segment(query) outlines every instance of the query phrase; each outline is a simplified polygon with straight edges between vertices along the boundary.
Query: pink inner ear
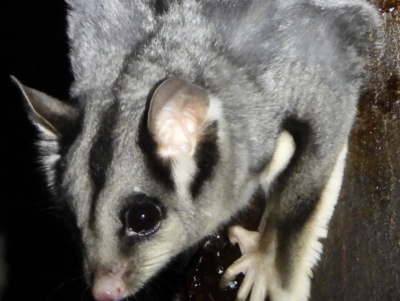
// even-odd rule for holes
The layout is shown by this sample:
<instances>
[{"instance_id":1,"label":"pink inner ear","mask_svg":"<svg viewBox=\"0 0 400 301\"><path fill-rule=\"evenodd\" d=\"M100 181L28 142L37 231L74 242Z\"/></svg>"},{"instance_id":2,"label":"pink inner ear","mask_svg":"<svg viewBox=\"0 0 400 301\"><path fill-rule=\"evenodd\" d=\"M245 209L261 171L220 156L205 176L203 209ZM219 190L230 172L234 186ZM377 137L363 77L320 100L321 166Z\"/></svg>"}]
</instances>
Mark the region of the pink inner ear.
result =
<instances>
[{"instance_id":1,"label":"pink inner ear","mask_svg":"<svg viewBox=\"0 0 400 301\"><path fill-rule=\"evenodd\" d=\"M178 94L164 104L155 120L155 133L156 139L159 144L161 156L170 156L182 154L186 154L192 156L194 153L200 130L205 117L205 110L197 102L190 98L185 98L183 94Z\"/></svg>"},{"instance_id":2,"label":"pink inner ear","mask_svg":"<svg viewBox=\"0 0 400 301\"><path fill-rule=\"evenodd\" d=\"M206 116L209 106L209 99L207 91L201 87L191 84L184 80L177 78L170 78L163 82L155 91L149 107L148 124L148 129L153 136L157 144L159 154L164 157L183 155L191 156L194 154Z\"/></svg>"}]
</instances>

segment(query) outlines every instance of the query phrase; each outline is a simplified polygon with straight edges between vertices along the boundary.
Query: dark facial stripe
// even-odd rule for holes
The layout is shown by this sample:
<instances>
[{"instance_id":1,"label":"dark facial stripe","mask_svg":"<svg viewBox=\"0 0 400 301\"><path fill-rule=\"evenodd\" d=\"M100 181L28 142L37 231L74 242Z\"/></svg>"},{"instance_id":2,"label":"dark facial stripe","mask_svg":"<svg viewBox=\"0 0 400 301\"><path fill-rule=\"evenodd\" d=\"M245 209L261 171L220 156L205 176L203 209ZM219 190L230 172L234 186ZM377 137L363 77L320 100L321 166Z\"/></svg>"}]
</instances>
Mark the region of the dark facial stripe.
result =
<instances>
[{"instance_id":1,"label":"dark facial stripe","mask_svg":"<svg viewBox=\"0 0 400 301\"><path fill-rule=\"evenodd\" d=\"M113 132L116 122L116 117L118 110L118 104L115 100L106 111L102 115L100 122L100 126L95 136L93 145L89 153L89 173L92 180L93 190L91 202L89 221L89 226L93 231L95 220L95 215L98 197L105 184L107 172L113 157Z\"/></svg>"},{"instance_id":2,"label":"dark facial stripe","mask_svg":"<svg viewBox=\"0 0 400 301\"><path fill-rule=\"evenodd\" d=\"M204 133L194 155L195 160L197 164L198 169L195 176L190 188L191 194L194 199L199 195L203 186L206 181L212 177L214 170L214 168L218 161L220 156L219 149L217 143L217 137L218 123L215 121L210 125L206 128Z\"/></svg>"}]
</instances>

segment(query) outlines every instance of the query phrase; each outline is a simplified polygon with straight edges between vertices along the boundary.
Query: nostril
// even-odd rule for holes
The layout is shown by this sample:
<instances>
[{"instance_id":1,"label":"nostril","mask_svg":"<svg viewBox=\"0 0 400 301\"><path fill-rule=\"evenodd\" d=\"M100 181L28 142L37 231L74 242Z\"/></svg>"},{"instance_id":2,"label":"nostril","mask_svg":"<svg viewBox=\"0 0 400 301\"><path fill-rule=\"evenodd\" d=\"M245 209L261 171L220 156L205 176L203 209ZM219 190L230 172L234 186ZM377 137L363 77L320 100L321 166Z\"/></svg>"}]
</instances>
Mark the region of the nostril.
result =
<instances>
[{"instance_id":1,"label":"nostril","mask_svg":"<svg viewBox=\"0 0 400 301\"><path fill-rule=\"evenodd\" d=\"M126 263L112 262L111 263L94 265L92 273L92 295L96 301L117 301L121 300L128 295L126 285L123 279L126 272Z\"/></svg>"},{"instance_id":2,"label":"nostril","mask_svg":"<svg viewBox=\"0 0 400 301\"><path fill-rule=\"evenodd\" d=\"M92 293L95 300L100 301L118 301L122 300L126 293L125 285L123 281L120 277L110 274L104 276L96 278L94 282L92 289Z\"/></svg>"},{"instance_id":3,"label":"nostril","mask_svg":"<svg viewBox=\"0 0 400 301\"><path fill-rule=\"evenodd\" d=\"M102 291L104 292L93 292L93 296L95 300L100 301L117 301L122 300L122 299L121 295L116 295L112 293L107 291Z\"/></svg>"}]
</instances>

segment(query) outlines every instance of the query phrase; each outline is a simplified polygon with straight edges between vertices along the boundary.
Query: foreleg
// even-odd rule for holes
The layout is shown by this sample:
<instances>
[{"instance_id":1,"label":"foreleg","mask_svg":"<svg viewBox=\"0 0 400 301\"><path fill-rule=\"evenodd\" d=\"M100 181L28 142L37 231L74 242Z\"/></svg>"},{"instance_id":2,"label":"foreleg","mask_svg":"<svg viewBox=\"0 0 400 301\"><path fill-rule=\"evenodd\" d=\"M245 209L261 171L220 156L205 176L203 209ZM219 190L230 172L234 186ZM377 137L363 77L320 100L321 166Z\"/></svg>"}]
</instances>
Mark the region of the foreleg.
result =
<instances>
[{"instance_id":1,"label":"foreleg","mask_svg":"<svg viewBox=\"0 0 400 301\"><path fill-rule=\"evenodd\" d=\"M312 269L320 258L322 250L322 245L319 239L326 237L329 222L339 195L347 150L347 144L345 144L339 154L331 159L327 156L321 156L312 150L307 149L296 159L296 154L285 171L278 178L269 198L270 204L267 208L258 232L250 232L238 226L232 227L229 234L231 241L239 243L243 256L227 269L221 280L222 285L234 279L237 274L244 273L245 277L238 293L237 300L244 301L250 294L250 301L260 301L269 296L272 301L305 301L309 299L312 273Z\"/></svg>"}]
</instances>

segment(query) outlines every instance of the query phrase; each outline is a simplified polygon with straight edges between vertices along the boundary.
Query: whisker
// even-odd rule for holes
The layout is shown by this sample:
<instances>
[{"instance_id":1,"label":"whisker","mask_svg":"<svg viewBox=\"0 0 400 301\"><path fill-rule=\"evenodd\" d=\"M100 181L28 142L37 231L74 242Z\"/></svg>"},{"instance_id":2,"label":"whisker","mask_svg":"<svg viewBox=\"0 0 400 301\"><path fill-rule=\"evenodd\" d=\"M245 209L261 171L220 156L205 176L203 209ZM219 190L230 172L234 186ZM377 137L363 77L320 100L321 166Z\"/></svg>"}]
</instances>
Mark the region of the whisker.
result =
<instances>
[{"instance_id":1,"label":"whisker","mask_svg":"<svg viewBox=\"0 0 400 301\"><path fill-rule=\"evenodd\" d=\"M53 290L45 300L45 301L49 301L54 295L57 291L66 285L78 280L82 279L84 277L80 276L78 277L76 277L72 279L66 281L62 283Z\"/></svg>"},{"instance_id":2,"label":"whisker","mask_svg":"<svg viewBox=\"0 0 400 301\"><path fill-rule=\"evenodd\" d=\"M159 259L163 259L170 254L172 254L172 251L168 251L158 255L159 256L153 257L145 264L140 267L145 268L153 266L163 261Z\"/></svg>"},{"instance_id":3,"label":"whisker","mask_svg":"<svg viewBox=\"0 0 400 301\"><path fill-rule=\"evenodd\" d=\"M81 301L84 301L84 297L86 292L88 291L90 287L87 285L86 286L86 287L82 293L81 296Z\"/></svg>"}]
</instances>

